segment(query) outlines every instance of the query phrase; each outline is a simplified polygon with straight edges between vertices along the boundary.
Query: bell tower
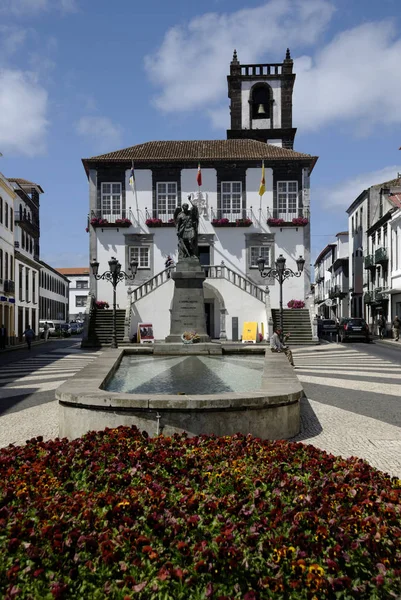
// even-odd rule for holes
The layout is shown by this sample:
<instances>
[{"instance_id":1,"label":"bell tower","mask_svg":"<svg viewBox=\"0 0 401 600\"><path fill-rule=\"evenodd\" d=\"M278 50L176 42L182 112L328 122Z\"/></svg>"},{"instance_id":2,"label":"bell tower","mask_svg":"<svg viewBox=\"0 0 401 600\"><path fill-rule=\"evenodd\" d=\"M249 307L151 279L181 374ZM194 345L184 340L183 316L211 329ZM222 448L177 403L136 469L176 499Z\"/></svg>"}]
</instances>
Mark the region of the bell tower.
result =
<instances>
[{"instance_id":1,"label":"bell tower","mask_svg":"<svg viewBox=\"0 0 401 600\"><path fill-rule=\"evenodd\" d=\"M227 139L252 139L269 143L291 149L293 148L296 129L292 127L292 98L295 75L293 71L293 61L288 48L283 63L243 65L238 61L237 53L234 49L233 58L230 65L230 74L227 78L228 82L228 95L230 99L231 127L227 132Z\"/></svg>"}]
</instances>

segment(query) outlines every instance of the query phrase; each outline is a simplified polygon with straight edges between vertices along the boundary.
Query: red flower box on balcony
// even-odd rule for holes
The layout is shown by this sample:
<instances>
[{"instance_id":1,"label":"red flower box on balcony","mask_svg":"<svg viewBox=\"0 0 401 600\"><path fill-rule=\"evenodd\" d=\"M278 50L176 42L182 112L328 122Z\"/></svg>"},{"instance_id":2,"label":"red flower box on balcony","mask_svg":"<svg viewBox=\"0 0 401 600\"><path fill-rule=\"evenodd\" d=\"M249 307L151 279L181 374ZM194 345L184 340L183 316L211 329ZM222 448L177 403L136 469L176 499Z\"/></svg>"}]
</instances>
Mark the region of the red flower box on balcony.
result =
<instances>
[{"instance_id":1,"label":"red flower box on balcony","mask_svg":"<svg viewBox=\"0 0 401 600\"><path fill-rule=\"evenodd\" d=\"M290 221L285 221L284 219L280 218L271 218L267 219L267 223L269 226L284 227L303 226L307 225L310 221L306 218L302 217L296 217L298 218L294 218Z\"/></svg>"},{"instance_id":2,"label":"red flower box on balcony","mask_svg":"<svg viewBox=\"0 0 401 600\"><path fill-rule=\"evenodd\" d=\"M252 220L248 218L240 219L235 220L237 221L230 221L230 220L226 218L221 218L223 219L213 219L211 223L214 227L248 227L252 225Z\"/></svg>"},{"instance_id":3,"label":"red flower box on balcony","mask_svg":"<svg viewBox=\"0 0 401 600\"><path fill-rule=\"evenodd\" d=\"M175 223L174 219L170 219L168 222L164 222L160 219L158 218L150 218L146 219L145 224L149 227L174 227Z\"/></svg>"},{"instance_id":4,"label":"red flower box on balcony","mask_svg":"<svg viewBox=\"0 0 401 600\"><path fill-rule=\"evenodd\" d=\"M132 223L129 218L128 220L127 218L121 219L117 219L113 222L110 222L106 219L104 219L99 217L95 217L90 220L90 224L95 228L100 227L117 227L115 228L122 227L128 227L132 225Z\"/></svg>"}]
</instances>

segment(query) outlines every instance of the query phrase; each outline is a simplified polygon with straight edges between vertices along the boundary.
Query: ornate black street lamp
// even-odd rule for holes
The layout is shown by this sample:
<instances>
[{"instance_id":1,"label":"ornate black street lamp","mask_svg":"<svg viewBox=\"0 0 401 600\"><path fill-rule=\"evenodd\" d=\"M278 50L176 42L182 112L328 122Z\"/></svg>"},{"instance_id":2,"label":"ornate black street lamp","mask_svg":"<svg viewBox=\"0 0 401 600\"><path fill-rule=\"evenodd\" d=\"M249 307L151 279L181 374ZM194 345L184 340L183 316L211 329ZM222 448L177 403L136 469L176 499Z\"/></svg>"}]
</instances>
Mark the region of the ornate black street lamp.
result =
<instances>
[{"instance_id":1,"label":"ornate black street lamp","mask_svg":"<svg viewBox=\"0 0 401 600\"><path fill-rule=\"evenodd\" d=\"M113 326L112 341L111 348L117 348L118 346L117 342L116 321L116 288L119 282L126 280L134 280L137 272L138 262L132 259L129 266L129 274L121 270L121 265L115 257L112 257L108 262L110 270L105 272L101 275L98 274L99 266L99 262L94 258L90 264L94 276L96 280L106 280L112 283L113 289Z\"/></svg>"},{"instance_id":2,"label":"ornate black street lamp","mask_svg":"<svg viewBox=\"0 0 401 600\"><path fill-rule=\"evenodd\" d=\"M263 278L272 277L278 281L280 293L280 322L281 336L283 333L283 294L282 290L283 282L290 277L300 277L304 268L305 260L301 255L296 261L298 271L295 272L286 267L286 260L281 253L275 263L275 267L265 267L265 259L261 256L257 261L258 267L261 275Z\"/></svg>"}]
</instances>

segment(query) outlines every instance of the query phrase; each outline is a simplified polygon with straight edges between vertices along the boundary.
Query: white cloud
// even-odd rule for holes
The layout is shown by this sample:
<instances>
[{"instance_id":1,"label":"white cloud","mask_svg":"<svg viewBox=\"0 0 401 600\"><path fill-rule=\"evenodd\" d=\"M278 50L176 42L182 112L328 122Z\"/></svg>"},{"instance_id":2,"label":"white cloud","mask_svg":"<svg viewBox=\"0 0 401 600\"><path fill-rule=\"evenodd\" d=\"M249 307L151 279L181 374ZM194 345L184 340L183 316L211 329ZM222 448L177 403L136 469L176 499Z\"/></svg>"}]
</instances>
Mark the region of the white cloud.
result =
<instances>
[{"instance_id":1,"label":"white cloud","mask_svg":"<svg viewBox=\"0 0 401 600\"><path fill-rule=\"evenodd\" d=\"M3 154L35 156L44 152L46 146L45 142L48 123L46 116L48 96L46 90L37 83L33 74L16 70L0 69L0 150Z\"/></svg>"},{"instance_id":2,"label":"white cloud","mask_svg":"<svg viewBox=\"0 0 401 600\"><path fill-rule=\"evenodd\" d=\"M47 10L56 9L64 13L71 12L75 12L78 10L76 0L1 0L0 14L12 14L16 16L24 16L41 12Z\"/></svg>"},{"instance_id":3,"label":"white cloud","mask_svg":"<svg viewBox=\"0 0 401 600\"><path fill-rule=\"evenodd\" d=\"M348 208L363 191L371 186L389 181L396 178L397 174L400 170L400 166L389 166L382 169L361 174L343 181L335 185L328 189L315 189L313 196L319 204L337 211L339 207L344 209Z\"/></svg>"},{"instance_id":4,"label":"white cloud","mask_svg":"<svg viewBox=\"0 0 401 600\"><path fill-rule=\"evenodd\" d=\"M105 151L110 151L110 148L117 148L121 147L122 139L122 127L114 123L108 117L86 116L79 120L76 126L76 130L78 134L91 140L95 151L98 153Z\"/></svg>"},{"instance_id":5,"label":"white cloud","mask_svg":"<svg viewBox=\"0 0 401 600\"><path fill-rule=\"evenodd\" d=\"M211 109L212 104L221 102L222 97L227 96L226 74L234 47L238 49L239 59L242 63L257 62L280 50L284 60L286 45L295 47L315 44L324 30L334 11L332 4L325 0L271 0L255 8L245 9L229 14L208 13L193 19L186 27L174 27L167 32L160 48L153 55L145 57L145 68L152 82L162 88L155 101L157 107L166 112L189 110L200 108Z\"/></svg>"},{"instance_id":6,"label":"white cloud","mask_svg":"<svg viewBox=\"0 0 401 600\"><path fill-rule=\"evenodd\" d=\"M22 46L26 40L27 32L26 30L18 27L4 25L0 25L0 53L3 60L8 57L16 53Z\"/></svg>"},{"instance_id":7,"label":"white cloud","mask_svg":"<svg viewBox=\"0 0 401 600\"><path fill-rule=\"evenodd\" d=\"M294 125L305 131L313 131L328 125L345 125L358 135L368 135L376 125L401 124L401 70L399 66L401 51L401 38L391 20L366 23L340 33L324 46L319 39L335 10L327 0L271 0L257 8L245 9L229 14L209 13L193 19L187 25L169 29L159 49L145 60L145 68L151 80L159 90L154 103L162 112L176 112L201 110L208 115L214 128L226 129L229 117L226 77L233 49L237 47L239 59L242 63L257 63L267 60L277 60L277 49L281 48L283 59L286 45L290 46L294 60L297 77L294 89ZM316 53L302 54L303 47L316 45Z\"/></svg>"},{"instance_id":8,"label":"white cloud","mask_svg":"<svg viewBox=\"0 0 401 600\"><path fill-rule=\"evenodd\" d=\"M294 90L294 124L304 130L315 130L330 123L349 122L357 133L369 133L370 129L379 124L401 124L401 71L400 67L401 39L395 39L395 29L392 23L385 21L365 24L343 32L334 38L322 51L317 53L314 59L305 56L295 61L296 83Z\"/></svg>"}]
</instances>

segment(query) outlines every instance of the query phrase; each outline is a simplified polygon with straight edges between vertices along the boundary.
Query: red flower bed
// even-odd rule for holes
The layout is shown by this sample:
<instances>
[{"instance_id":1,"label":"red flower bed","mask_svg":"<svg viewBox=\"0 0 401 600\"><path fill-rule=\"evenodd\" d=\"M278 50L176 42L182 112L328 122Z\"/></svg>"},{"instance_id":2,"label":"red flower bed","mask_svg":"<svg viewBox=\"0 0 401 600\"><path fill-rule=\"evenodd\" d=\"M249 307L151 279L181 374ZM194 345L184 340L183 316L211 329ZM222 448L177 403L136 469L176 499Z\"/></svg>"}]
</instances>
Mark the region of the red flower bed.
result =
<instances>
[{"instance_id":1,"label":"red flower bed","mask_svg":"<svg viewBox=\"0 0 401 600\"><path fill-rule=\"evenodd\" d=\"M0 597L7 600L52 598L171 599L260 600L267 598L306 599L397 598L401 591L401 483L355 458L344 460L307 445L282 442L266 442L241 435L220 438L203 436L192 438L182 436L150 438L133 427L88 434L72 442L58 439L46 443L37 437L22 447L9 446L0 451Z\"/></svg>"}]
</instances>

